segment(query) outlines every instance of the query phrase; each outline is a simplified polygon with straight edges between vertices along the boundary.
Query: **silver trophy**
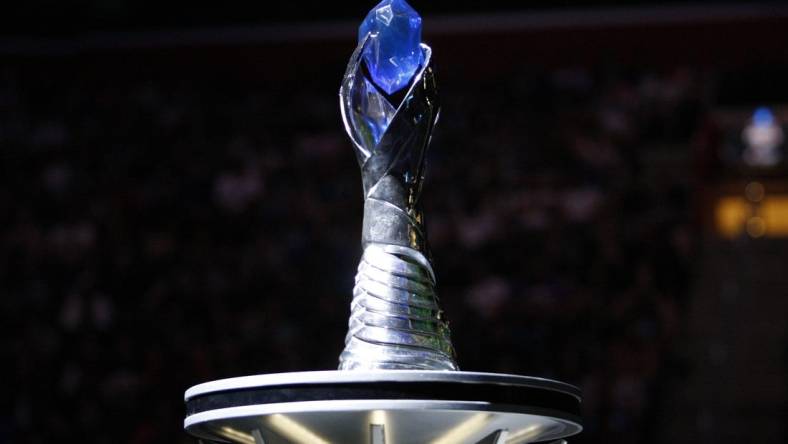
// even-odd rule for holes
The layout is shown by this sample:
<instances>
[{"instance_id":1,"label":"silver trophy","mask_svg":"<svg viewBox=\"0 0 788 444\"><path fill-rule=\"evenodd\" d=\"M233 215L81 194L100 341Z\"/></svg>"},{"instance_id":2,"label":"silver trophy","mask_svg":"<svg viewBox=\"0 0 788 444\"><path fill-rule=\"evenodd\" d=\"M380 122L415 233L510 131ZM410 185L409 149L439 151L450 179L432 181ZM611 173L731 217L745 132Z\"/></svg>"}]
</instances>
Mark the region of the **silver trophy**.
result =
<instances>
[{"instance_id":1,"label":"silver trophy","mask_svg":"<svg viewBox=\"0 0 788 444\"><path fill-rule=\"evenodd\" d=\"M346 131L354 146L361 169L364 192L364 212L362 241L363 253L356 277L346 347L340 358L340 370L407 369L442 370L457 370L448 327L443 318L435 291L435 275L431 264L420 201L425 165L425 155L439 111L439 105L435 79L431 65L431 49L423 43L424 65L415 76L405 97L397 110L365 75L362 65L362 55L366 46L371 43L368 36L359 45L351 57L340 92L340 106ZM374 134L378 128L385 128L378 142Z\"/></svg>"},{"instance_id":2,"label":"silver trophy","mask_svg":"<svg viewBox=\"0 0 788 444\"><path fill-rule=\"evenodd\" d=\"M416 40L413 73L391 78L393 83L383 85L372 64L377 60L398 62L386 52L402 33L400 29L385 36L384 31L362 32L358 45L350 59L340 91L340 107L345 127L355 149L361 169L364 193L363 252L356 277L348 331L338 371L301 372L251 376L210 382L193 387L186 392L186 431L204 442L231 442L253 444L313 443L416 444L561 442L582 429L579 417L580 390L557 381L521 376L458 371L448 327L438 303L435 274L432 267L420 204L425 164L425 152L438 117L439 105L430 47ZM415 11L402 0L383 0L366 18L393 27L404 17L413 26ZM399 101L390 92L401 89ZM392 63L399 69L405 63Z\"/></svg>"}]
</instances>

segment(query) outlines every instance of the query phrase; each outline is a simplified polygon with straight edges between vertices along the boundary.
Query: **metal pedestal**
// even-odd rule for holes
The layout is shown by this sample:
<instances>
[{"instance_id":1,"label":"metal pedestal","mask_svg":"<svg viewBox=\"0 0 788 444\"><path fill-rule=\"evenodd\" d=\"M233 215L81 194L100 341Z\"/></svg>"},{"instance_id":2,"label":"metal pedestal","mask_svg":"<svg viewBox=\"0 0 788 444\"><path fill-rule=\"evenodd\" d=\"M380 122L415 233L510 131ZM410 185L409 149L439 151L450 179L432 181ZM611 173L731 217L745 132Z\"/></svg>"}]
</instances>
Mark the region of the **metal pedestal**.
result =
<instances>
[{"instance_id":1,"label":"metal pedestal","mask_svg":"<svg viewBox=\"0 0 788 444\"><path fill-rule=\"evenodd\" d=\"M511 444L559 440L580 432L582 428L579 416L580 394L577 388L563 383L539 378L497 374L451 371L378 370L374 371L328 371L273 374L226 379L194 386L186 392L187 415L184 426L189 433L206 442L227 442L253 444L325 444L442 444L475 443Z\"/></svg>"}]
</instances>

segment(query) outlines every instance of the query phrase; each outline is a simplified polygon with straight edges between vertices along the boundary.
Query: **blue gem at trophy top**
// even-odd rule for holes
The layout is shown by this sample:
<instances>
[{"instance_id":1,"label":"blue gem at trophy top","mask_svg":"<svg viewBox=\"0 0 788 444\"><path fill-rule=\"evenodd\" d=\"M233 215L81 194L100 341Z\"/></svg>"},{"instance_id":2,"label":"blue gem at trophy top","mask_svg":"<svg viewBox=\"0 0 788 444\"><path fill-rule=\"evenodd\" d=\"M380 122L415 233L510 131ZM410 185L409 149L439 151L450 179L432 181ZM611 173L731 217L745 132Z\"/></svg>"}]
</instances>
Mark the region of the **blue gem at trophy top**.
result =
<instances>
[{"instance_id":1,"label":"blue gem at trophy top","mask_svg":"<svg viewBox=\"0 0 788 444\"><path fill-rule=\"evenodd\" d=\"M423 54L420 46L421 40L422 20L418 13L404 0L383 0L369 12L359 28L359 43L369 34L371 40L363 52L363 57L370 75L375 84L390 95L407 86L423 61Z\"/></svg>"}]
</instances>

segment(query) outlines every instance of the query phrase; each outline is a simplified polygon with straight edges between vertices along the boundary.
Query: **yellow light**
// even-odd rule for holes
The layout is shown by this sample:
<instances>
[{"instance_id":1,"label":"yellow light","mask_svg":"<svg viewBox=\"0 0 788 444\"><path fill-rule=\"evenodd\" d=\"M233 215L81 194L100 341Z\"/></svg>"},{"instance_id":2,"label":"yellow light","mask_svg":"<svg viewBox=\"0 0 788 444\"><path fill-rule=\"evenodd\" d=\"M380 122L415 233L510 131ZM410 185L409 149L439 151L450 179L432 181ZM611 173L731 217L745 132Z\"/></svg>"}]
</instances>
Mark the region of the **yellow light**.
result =
<instances>
[{"instance_id":1,"label":"yellow light","mask_svg":"<svg viewBox=\"0 0 788 444\"><path fill-rule=\"evenodd\" d=\"M469 437L483 429L486 423L490 420L491 414L487 413L478 413L448 431L443 435L430 443L433 444L454 444L463 442L467 442L468 437Z\"/></svg>"},{"instance_id":2,"label":"yellow light","mask_svg":"<svg viewBox=\"0 0 788 444\"><path fill-rule=\"evenodd\" d=\"M766 232L766 236L775 237L784 237L788 236L788 196L782 195L778 196L771 194L765 198L761 205L759 214L764 220Z\"/></svg>"},{"instance_id":3,"label":"yellow light","mask_svg":"<svg viewBox=\"0 0 788 444\"><path fill-rule=\"evenodd\" d=\"M748 204L744 199L737 197L723 197L719 199L716 208L715 215L717 230L723 236L729 238L734 238L740 234L747 219L749 212Z\"/></svg>"},{"instance_id":4,"label":"yellow light","mask_svg":"<svg viewBox=\"0 0 788 444\"><path fill-rule=\"evenodd\" d=\"M541 432L542 428L540 424L534 424L518 431L510 435L506 441L507 444L516 444L526 442L538 436Z\"/></svg>"},{"instance_id":5,"label":"yellow light","mask_svg":"<svg viewBox=\"0 0 788 444\"><path fill-rule=\"evenodd\" d=\"M740 235L743 231L753 238L763 237L767 238L788 237L788 195L783 194L779 195L772 194L766 195L760 195L756 185L755 190L748 190L748 199L732 196L721 197L717 202L715 210L715 219L717 231L721 236L732 239Z\"/></svg>"},{"instance_id":6,"label":"yellow light","mask_svg":"<svg viewBox=\"0 0 788 444\"><path fill-rule=\"evenodd\" d=\"M226 427L221 427L221 431L224 436L237 442L248 444L257 444L253 436L237 430L233 428L224 426Z\"/></svg>"},{"instance_id":7,"label":"yellow light","mask_svg":"<svg viewBox=\"0 0 788 444\"><path fill-rule=\"evenodd\" d=\"M319 436L303 425L282 414L274 414L269 417L268 421L272 428L285 437L297 443L312 444L330 444L329 442Z\"/></svg>"}]
</instances>

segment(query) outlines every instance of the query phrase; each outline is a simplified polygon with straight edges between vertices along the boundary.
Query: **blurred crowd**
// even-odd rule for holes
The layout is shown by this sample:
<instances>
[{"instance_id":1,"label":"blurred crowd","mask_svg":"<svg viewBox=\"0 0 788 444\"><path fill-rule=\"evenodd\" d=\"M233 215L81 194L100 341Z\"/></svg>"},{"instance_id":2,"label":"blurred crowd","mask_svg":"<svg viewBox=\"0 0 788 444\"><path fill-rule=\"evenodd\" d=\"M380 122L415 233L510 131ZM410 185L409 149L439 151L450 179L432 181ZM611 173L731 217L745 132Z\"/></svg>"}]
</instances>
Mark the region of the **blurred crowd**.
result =
<instances>
[{"instance_id":1,"label":"blurred crowd","mask_svg":"<svg viewBox=\"0 0 788 444\"><path fill-rule=\"evenodd\" d=\"M11 406L0 418L0 442L192 443L182 431L183 391L193 384L219 378L261 373L335 368L345 333L355 269L360 255L361 185L356 159L342 131L336 97L337 77L290 85L191 78L90 79L70 78L44 82L8 67L0 73L0 303L5 334L0 339ZM514 71L470 89L457 81L444 84L442 116L430 151L424 205L442 303L450 321L461 369L551 377L578 385L584 391L585 434L572 442L652 442L671 382L682 375L682 360L676 345L683 337L697 238L692 220L690 171L660 171L650 160L655 157L686 156L708 99L700 74L691 69L634 72L609 68Z\"/></svg>"}]
</instances>

